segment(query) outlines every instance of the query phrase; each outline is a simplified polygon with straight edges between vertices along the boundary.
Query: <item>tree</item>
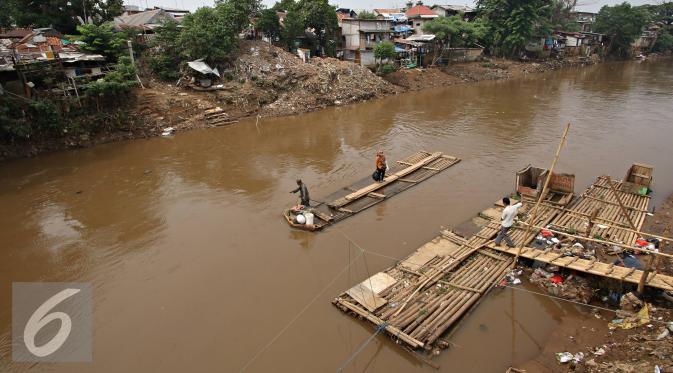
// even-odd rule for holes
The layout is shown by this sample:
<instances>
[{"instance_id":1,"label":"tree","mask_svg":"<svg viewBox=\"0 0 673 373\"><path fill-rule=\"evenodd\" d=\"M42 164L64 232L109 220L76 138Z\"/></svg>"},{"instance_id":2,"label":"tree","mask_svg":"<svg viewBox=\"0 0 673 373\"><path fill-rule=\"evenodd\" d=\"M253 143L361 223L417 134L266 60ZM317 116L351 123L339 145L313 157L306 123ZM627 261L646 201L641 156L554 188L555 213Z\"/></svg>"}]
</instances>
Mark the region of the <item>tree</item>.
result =
<instances>
[{"instance_id":1,"label":"tree","mask_svg":"<svg viewBox=\"0 0 673 373\"><path fill-rule=\"evenodd\" d=\"M271 9L266 9L260 12L260 16L257 22L257 28L268 38L274 41L281 35L281 28L279 19L278 15L275 10Z\"/></svg>"},{"instance_id":2,"label":"tree","mask_svg":"<svg viewBox=\"0 0 673 373\"><path fill-rule=\"evenodd\" d=\"M381 61L381 62L385 59L394 59L396 56L395 46L392 42L388 41L384 41L377 44L374 49L374 55L375 59Z\"/></svg>"},{"instance_id":3,"label":"tree","mask_svg":"<svg viewBox=\"0 0 673 373\"><path fill-rule=\"evenodd\" d=\"M216 3L216 9L221 20L227 28L233 31L237 34L239 33L250 25L250 20L252 17L257 15L261 8L261 0L218 0Z\"/></svg>"},{"instance_id":4,"label":"tree","mask_svg":"<svg viewBox=\"0 0 673 373\"><path fill-rule=\"evenodd\" d=\"M120 55L127 53L127 39L125 33L115 33L112 25L108 23L101 25L88 24L77 27L77 31L81 34L77 39L85 43L80 49L85 52L101 54L109 61L116 61Z\"/></svg>"},{"instance_id":5,"label":"tree","mask_svg":"<svg viewBox=\"0 0 673 373\"><path fill-rule=\"evenodd\" d=\"M595 26L596 31L607 35L609 39L608 48L608 54L615 57L628 57L631 53L631 44L641 35L643 28L646 24L648 19L647 14L642 8L634 7L625 2L615 6L603 6L598 13Z\"/></svg>"},{"instance_id":6,"label":"tree","mask_svg":"<svg viewBox=\"0 0 673 373\"><path fill-rule=\"evenodd\" d=\"M661 33L658 37L653 48L654 51L659 52L673 51L673 35L670 34L666 32L665 33Z\"/></svg>"},{"instance_id":7,"label":"tree","mask_svg":"<svg viewBox=\"0 0 673 373\"><path fill-rule=\"evenodd\" d=\"M148 58L150 67L162 80L174 80L179 78L179 67L182 61L180 42L180 37L181 31L177 22L172 19L166 19L159 27L154 30L155 35L150 44L153 48L153 54Z\"/></svg>"},{"instance_id":8,"label":"tree","mask_svg":"<svg viewBox=\"0 0 673 373\"><path fill-rule=\"evenodd\" d=\"M275 11L289 11L295 8L296 4L295 0L283 0L276 2L272 8Z\"/></svg>"},{"instance_id":9,"label":"tree","mask_svg":"<svg viewBox=\"0 0 673 373\"><path fill-rule=\"evenodd\" d=\"M368 11L364 10L360 12L359 12L357 16L358 19L363 19L368 20L377 19L377 15L375 13Z\"/></svg>"},{"instance_id":10,"label":"tree","mask_svg":"<svg viewBox=\"0 0 673 373\"><path fill-rule=\"evenodd\" d=\"M580 31L579 25L571 14L577 3L577 0L553 0L551 6L550 17L550 24L552 28L557 31L568 31L575 32Z\"/></svg>"},{"instance_id":11,"label":"tree","mask_svg":"<svg viewBox=\"0 0 673 373\"><path fill-rule=\"evenodd\" d=\"M428 22L423 25L423 31L430 34L434 34L440 46L439 51L436 51L435 57L436 59L441 51L452 46L470 46L483 39L486 33L486 26L481 19L476 19L472 22L464 21L461 15L455 15L450 17L438 17Z\"/></svg>"},{"instance_id":12,"label":"tree","mask_svg":"<svg viewBox=\"0 0 673 373\"><path fill-rule=\"evenodd\" d=\"M477 0L477 9L488 26L487 35L486 35L491 53L510 56L518 55L533 36L544 36L550 34L550 15L552 0Z\"/></svg>"},{"instance_id":13,"label":"tree","mask_svg":"<svg viewBox=\"0 0 673 373\"><path fill-rule=\"evenodd\" d=\"M328 0L300 0L296 7L301 12L305 29L312 29L316 36L318 47L323 49L327 55L334 55L336 46L335 39L338 28L338 22L334 6L329 5Z\"/></svg>"},{"instance_id":14,"label":"tree","mask_svg":"<svg viewBox=\"0 0 673 373\"><path fill-rule=\"evenodd\" d=\"M198 9L193 13L186 15L182 22L182 31L179 38L182 51L182 55L188 59L196 59L203 58L209 63L218 63L225 59L237 46L238 38L237 40L238 31L231 28L232 26L231 18L225 23L222 18L222 12L208 7L203 7ZM218 8L222 5L223 4L218 4Z\"/></svg>"},{"instance_id":15,"label":"tree","mask_svg":"<svg viewBox=\"0 0 673 373\"><path fill-rule=\"evenodd\" d=\"M284 22L284 26L282 30L281 35L283 42L289 47L293 47L295 42L298 37L304 34L306 29L302 17L301 12L297 10L292 9L287 12Z\"/></svg>"},{"instance_id":16,"label":"tree","mask_svg":"<svg viewBox=\"0 0 673 373\"><path fill-rule=\"evenodd\" d=\"M64 33L74 33L78 24L85 19L98 25L112 20L123 12L123 0L1 0L0 10L4 13L0 18L11 19L10 23L14 23L20 27L52 27Z\"/></svg>"}]
</instances>

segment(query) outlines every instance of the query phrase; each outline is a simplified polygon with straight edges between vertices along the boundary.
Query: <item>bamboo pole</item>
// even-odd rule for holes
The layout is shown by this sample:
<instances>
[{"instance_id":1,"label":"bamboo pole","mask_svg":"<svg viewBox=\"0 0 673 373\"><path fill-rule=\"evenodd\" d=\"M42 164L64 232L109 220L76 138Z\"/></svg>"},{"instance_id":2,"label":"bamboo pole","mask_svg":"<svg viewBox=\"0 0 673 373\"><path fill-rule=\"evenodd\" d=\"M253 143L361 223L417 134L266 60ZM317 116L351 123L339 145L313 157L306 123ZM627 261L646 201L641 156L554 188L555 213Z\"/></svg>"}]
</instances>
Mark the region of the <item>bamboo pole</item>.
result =
<instances>
[{"instance_id":1,"label":"bamboo pole","mask_svg":"<svg viewBox=\"0 0 673 373\"><path fill-rule=\"evenodd\" d=\"M552 228L547 228L523 222L521 224L529 226L532 228L545 229L553 233L565 236L574 238L578 240L582 240L622 247L623 248L627 248L631 250L664 257L673 258L673 255L661 252L657 252L627 245L622 243L613 242L580 236L556 230Z\"/></svg>"},{"instance_id":2,"label":"bamboo pole","mask_svg":"<svg viewBox=\"0 0 673 373\"><path fill-rule=\"evenodd\" d=\"M659 256L652 256L650 259L646 269L644 270L642 275L637 288L638 293L643 293L646 282L646 280L648 277L653 267L657 268L656 267L659 260Z\"/></svg>"},{"instance_id":3,"label":"bamboo pole","mask_svg":"<svg viewBox=\"0 0 673 373\"><path fill-rule=\"evenodd\" d=\"M620 209L622 213L627 219L629 223L629 224L633 230L637 230L638 229L633 222L630 216L626 210L624 205L614 186L614 185L610 176L607 176L607 181L610 188L619 205Z\"/></svg>"},{"instance_id":4,"label":"bamboo pole","mask_svg":"<svg viewBox=\"0 0 673 373\"><path fill-rule=\"evenodd\" d=\"M563 135L556 152L552 163L547 175L543 188L538 197L536 204L532 210L527 221L534 223L540 204L546 195L550 180L559 157L561 150L565 143L569 129L570 129L570 123L567 123ZM521 243L519 247L514 261L512 265L513 269L518 263L518 260L522 249L526 243L525 238ZM524 238L528 236L530 232L530 226L528 226Z\"/></svg>"}]
</instances>

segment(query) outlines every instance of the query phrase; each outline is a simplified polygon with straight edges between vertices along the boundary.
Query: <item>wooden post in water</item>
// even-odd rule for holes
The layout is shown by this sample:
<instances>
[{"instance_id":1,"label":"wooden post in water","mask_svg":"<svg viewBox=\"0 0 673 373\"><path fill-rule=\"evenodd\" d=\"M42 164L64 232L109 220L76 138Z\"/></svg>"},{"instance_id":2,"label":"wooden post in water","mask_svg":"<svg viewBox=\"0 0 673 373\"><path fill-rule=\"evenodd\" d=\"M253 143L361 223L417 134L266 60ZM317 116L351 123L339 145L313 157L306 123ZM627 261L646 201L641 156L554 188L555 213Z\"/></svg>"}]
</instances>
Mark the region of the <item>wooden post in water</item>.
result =
<instances>
[{"instance_id":1,"label":"wooden post in water","mask_svg":"<svg viewBox=\"0 0 673 373\"><path fill-rule=\"evenodd\" d=\"M526 232L523 237L523 240L520 244L514 261L512 267L514 268L518 264L518 260L521 253L522 249L526 243L526 239L530 232L531 228L530 224L534 224L538 209L547 192L550 181L561 151L565 143L570 127L570 123L567 123L563 135L556 152L553 161L549 170L543 188L538 197L538 199L527 220L528 226L527 224Z\"/></svg>"},{"instance_id":2,"label":"wooden post in water","mask_svg":"<svg viewBox=\"0 0 673 373\"><path fill-rule=\"evenodd\" d=\"M659 260L659 256L654 253L652 253L647 267L643 273L639 282L637 289L638 293L642 294L643 293L646 282L647 279L653 267L655 267L655 272Z\"/></svg>"}]
</instances>

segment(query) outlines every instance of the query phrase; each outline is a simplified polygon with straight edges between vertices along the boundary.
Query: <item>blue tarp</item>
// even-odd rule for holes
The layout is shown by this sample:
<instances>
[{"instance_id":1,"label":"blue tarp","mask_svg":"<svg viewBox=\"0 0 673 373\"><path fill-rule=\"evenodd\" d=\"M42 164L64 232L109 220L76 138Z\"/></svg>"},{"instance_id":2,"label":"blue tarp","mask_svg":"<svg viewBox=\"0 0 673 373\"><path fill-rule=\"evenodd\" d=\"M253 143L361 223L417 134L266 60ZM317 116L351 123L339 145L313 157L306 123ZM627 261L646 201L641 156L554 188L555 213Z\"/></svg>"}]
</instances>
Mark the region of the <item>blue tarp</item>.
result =
<instances>
[{"instance_id":1,"label":"blue tarp","mask_svg":"<svg viewBox=\"0 0 673 373\"><path fill-rule=\"evenodd\" d=\"M410 26L406 25L397 25L395 26L394 27L394 32L408 32L412 30Z\"/></svg>"},{"instance_id":2,"label":"blue tarp","mask_svg":"<svg viewBox=\"0 0 673 373\"><path fill-rule=\"evenodd\" d=\"M406 53L407 51L406 49L402 48L396 46L395 48L395 52L398 53Z\"/></svg>"}]
</instances>

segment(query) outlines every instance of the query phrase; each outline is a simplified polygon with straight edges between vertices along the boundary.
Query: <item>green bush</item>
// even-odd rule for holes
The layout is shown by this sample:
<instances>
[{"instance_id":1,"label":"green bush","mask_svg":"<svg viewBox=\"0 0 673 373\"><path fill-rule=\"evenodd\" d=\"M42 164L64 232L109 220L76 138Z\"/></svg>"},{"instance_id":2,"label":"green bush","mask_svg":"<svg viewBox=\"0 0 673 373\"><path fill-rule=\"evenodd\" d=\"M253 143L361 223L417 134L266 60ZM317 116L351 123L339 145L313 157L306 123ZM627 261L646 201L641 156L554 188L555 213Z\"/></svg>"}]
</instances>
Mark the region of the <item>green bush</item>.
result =
<instances>
[{"instance_id":1,"label":"green bush","mask_svg":"<svg viewBox=\"0 0 673 373\"><path fill-rule=\"evenodd\" d=\"M397 70L395 66L392 64L388 63L381 66L380 70L380 74L382 75L386 75L394 72Z\"/></svg>"}]
</instances>

